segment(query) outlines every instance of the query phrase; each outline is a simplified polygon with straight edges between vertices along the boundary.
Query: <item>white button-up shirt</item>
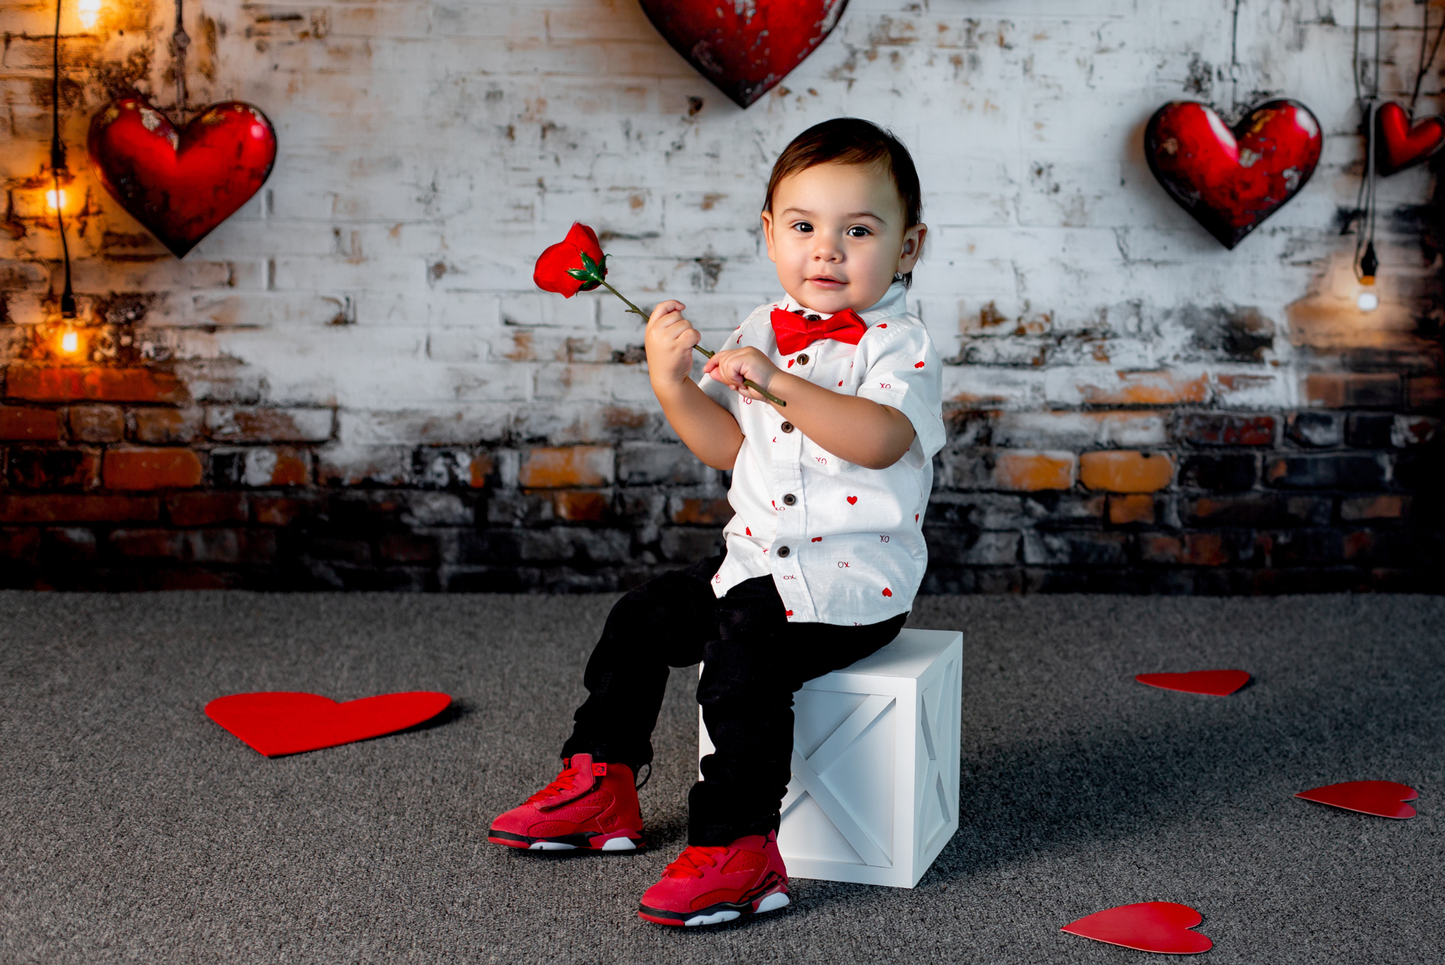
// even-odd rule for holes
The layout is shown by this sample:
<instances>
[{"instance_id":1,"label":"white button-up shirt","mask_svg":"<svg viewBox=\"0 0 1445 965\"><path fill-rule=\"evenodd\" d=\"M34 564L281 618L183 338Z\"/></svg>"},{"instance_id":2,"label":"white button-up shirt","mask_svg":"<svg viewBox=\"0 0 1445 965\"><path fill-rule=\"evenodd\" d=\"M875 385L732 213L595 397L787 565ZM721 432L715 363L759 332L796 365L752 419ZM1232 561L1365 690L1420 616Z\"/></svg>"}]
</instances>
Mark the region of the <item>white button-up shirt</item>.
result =
<instances>
[{"instance_id":1,"label":"white button-up shirt","mask_svg":"<svg viewBox=\"0 0 1445 965\"><path fill-rule=\"evenodd\" d=\"M835 391L895 407L911 421L916 436L906 455L887 469L872 470L844 460L811 441L787 421L787 410L744 398L728 386L704 374L699 387L733 415L745 436L733 470L729 501L736 514L725 527L726 557L712 583L718 598L743 580L771 575L791 621L854 625L874 624L909 610L925 571L926 549L921 527L932 485L932 458L946 442L941 413L941 362L921 321L906 311L904 285L895 282L878 304L859 314L868 327L857 345L824 338L791 355L780 355L770 317L775 308L792 311L801 307L789 298L757 308L721 347L755 346L782 370Z\"/></svg>"}]
</instances>

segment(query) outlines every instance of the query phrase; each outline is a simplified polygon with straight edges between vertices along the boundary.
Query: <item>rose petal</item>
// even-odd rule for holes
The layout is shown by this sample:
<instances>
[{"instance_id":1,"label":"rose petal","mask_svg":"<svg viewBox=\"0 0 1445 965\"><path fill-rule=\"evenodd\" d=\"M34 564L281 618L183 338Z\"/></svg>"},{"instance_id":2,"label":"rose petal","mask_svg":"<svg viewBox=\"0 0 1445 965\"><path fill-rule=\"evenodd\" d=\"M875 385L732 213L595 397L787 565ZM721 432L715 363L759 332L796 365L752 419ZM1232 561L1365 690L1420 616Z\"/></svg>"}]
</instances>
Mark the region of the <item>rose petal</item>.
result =
<instances>
[{"instance_id":1,"label":"rose petal","mask_svg":"<svg viewBox=\"0 0 1445 965\"><path fill-rule=\"evenodd\" d=\"M565 240L547 248L538 259L534 271L534 283L541 289L562 294L569 298L576 294L584 283L568 274L568 269L581 268L581 261L576 247Z\"/></svg>"}]
</instances>

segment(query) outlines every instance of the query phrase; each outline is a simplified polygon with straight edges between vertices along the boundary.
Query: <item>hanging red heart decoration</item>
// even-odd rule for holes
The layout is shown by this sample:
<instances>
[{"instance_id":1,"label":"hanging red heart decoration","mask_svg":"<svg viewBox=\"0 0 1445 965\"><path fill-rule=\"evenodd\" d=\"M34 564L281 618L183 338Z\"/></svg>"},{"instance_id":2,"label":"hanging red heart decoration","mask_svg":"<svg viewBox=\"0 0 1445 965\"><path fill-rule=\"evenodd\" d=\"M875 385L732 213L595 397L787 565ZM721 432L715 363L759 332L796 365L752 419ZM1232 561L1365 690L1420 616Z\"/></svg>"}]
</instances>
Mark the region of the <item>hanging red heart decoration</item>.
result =
<instances>
[{"instance_id":1,"label":"hanging red heart decoration","mask_svg":"<svg viewBox=\"0 0 1445 965\"><path fill-rule=\"evenodd\" d=\"M1437 116L1428 116L1412 124L1404 108L1394 102L1387 102L1376 109L1376 169L1381 176L1388 176L1424 161L1437 152L1445 142L1445 120Z\"/></svg>"},{"instance_id":2,"label":"hanging red heart decoration","mask_svg":"<svg viewBox=\"0 0 1445 965\"><path fill-rule=\"evenodd\" d=\"M1249 113L1232 131L1207 104L1181 100L1164 105L1149 120L1145 134L1145 153L1151 170L1168 193L1228 249L1235 247L1245 236L1299 192L1311 176L1320 157L1322 140L1319 122L1305 106L1292 100L1283 99L1267 102Z\"/></svg>"},{"instance_id":3,"label":"hanging red heart decoration","mask_svg":"<svg viewBox=\"0 0 1445 965\"><path fill-rule=\"evenodd\" d=\"M744 109L778 83L812 53L832 31L847 4L845 0L640 0L642 9L665 40L699 72Z\"/></svg>"},{"instance_id":4,"label":"hanging red heart decoration","mask_svg":"<svg viewBox=\"0 0 1445 965\"><path fill-rule=\"evenodd\" d=\"M276 137L271 123L258 108L241 102L224 102L208 107L178 131L166 116L136 95L113 101L92 118L87 146L93 166L105 189L179 258L183 256L258 191L272 170L276 151Z\"/></svg>"}]
</instances>

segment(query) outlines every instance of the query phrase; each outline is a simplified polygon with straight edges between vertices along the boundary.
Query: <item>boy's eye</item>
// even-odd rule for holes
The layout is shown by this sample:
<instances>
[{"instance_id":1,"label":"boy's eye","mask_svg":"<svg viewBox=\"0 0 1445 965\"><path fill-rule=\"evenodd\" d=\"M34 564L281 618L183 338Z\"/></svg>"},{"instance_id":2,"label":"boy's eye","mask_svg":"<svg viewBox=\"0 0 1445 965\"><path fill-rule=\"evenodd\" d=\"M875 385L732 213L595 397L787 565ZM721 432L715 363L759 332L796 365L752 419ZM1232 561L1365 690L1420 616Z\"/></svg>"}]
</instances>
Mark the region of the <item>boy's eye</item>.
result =
<instances>
[{"instance_id":1,"label":"boy's eye","mask_svg":"<svg viewBox=\"0 0 1445 965\"><path fill-rule=\"evenodd\" d=\"M847 231L848 236L857 238L866 237L872 233L866 226L856 225L850 227Z\"/></svg>"},{"instance_id":2,"label":"boy's eye","mask_svg":"<svg viewBox=\"0 0 1445 965\"><path fill-rule=\"evenodd\" d=\"M793 224L794 230L805 233L813 230L813 226L809 223L800 221Z\"/></svg>"}]
</instances>

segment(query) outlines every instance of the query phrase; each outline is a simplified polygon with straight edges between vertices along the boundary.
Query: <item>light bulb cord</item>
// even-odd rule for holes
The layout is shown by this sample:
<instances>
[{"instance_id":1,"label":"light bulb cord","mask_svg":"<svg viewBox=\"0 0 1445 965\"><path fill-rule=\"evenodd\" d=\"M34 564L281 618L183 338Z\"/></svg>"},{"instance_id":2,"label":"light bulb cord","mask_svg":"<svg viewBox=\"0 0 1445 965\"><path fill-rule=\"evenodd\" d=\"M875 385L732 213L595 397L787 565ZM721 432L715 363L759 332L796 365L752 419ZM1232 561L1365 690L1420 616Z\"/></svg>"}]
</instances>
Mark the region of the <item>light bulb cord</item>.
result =
<instances>
[{"instance_id":1,"label":"light bulb cord","mask_svg":"<svg viewBox=\"0 0 1445 965\"><path fill-rule=\"evenodd\" d=\"M64 286L60 301L61 315L65 318L74 318L76 314L76 305L72 287L71 264L63 217L60 171L66 167L65 149L60 136L59 44L62 0L57 0L53 46L52 81L52 135L50 148L55 207L64 260Z\"/></svg>"}]
</instances>

